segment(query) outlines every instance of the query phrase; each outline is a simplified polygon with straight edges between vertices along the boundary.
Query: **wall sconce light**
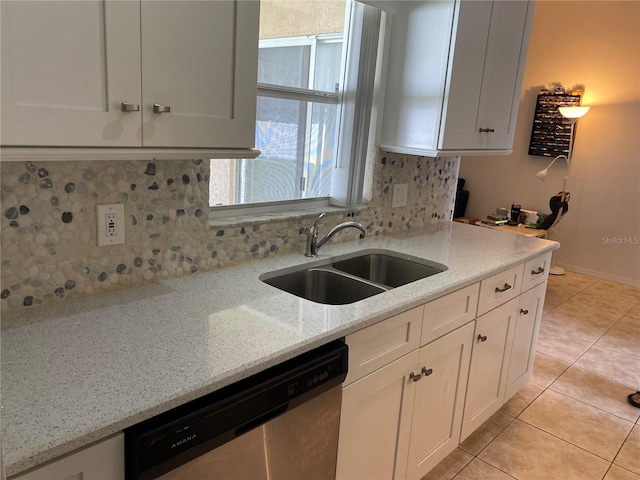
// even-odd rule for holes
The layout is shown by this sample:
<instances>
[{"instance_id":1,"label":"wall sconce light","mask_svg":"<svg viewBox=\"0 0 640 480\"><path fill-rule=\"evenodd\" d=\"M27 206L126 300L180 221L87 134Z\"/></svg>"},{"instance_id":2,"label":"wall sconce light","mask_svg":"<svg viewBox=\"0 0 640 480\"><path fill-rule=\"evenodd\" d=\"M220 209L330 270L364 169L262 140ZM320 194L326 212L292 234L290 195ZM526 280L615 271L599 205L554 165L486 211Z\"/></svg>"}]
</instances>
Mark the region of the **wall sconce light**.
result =
<instances>
[{"instance_id":1,"label":"wall sconce light","mask_svg":"<svg viewBox=\"0 0 640 480\"><path fill-rule=\"evenodd\" d=\"M588 106L569 106L567 107L558 107L558 110L561 115L567 119L568 119L571 125L570 136L570 144L569 146L567 163L569 163L570 158L571 158L574 139L575 125L579 118L583 117L589 110L591 108Z\"/></svg>"}]
</instances>

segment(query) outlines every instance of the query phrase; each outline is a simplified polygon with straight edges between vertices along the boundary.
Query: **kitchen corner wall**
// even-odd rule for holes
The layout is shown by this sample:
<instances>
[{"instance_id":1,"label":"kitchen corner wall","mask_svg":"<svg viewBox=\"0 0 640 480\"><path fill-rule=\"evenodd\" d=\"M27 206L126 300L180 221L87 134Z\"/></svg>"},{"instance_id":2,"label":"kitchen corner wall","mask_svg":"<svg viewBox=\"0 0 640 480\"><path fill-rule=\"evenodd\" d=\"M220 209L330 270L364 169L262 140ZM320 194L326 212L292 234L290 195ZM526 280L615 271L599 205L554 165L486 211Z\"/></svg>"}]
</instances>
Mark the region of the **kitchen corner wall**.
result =
<instances>
[{"instance_id":1,"label":"kitchen corner wall","mask_svg":"<svg viewBox=\"0 0 640 480\"><path fill-rule=\"evenodd\" d=\"M562 244L554 255L555 262L569 270L640 287L640 216L637 211L640 200L640 71L640 1L537 1L535 11L512 155L507 157L471 157L461 159L460 174L470 195L467 216L481 217L502 206L509 207L513 200L528 209L549 213L549 199L562 189L563 177L568 174L567 190L571 193L568 212L552 238ZM589 113L578 122L570 170L564 161L554 163L544 183L534 176L549 164L550 158L527 155L537 94L542 87L550 87L555 81L570 89L580 84L586 89L582 104L591 106Z\"/></svg>"},{"instance_id":2,"label":"kitchen corner wall","mask_svg":"<svg viewBox=\"0 0 640 480\"><path fill-rule=\"evenodd\" d=\"M210 225L208 199L209 161L137 161L4 162L0 164L1 182L1 277L0 294L2 311L29 307L228 266L280 254L303 252L306 230L314 216L283 219L268 216L263 220ZM374 161L372 201L363 208L327 215L321 234L337 223L355 217L377 235L408 230L451 218L455 196L459 163L458 156L436 159L380 152ZM96 247L96 204L123 203L125 207L125 244L103 247ZM390 208L395 183L410 184L407 207ZM355 234L344 231L334 241L353 240Z\"/></svg>"}]
</instances>

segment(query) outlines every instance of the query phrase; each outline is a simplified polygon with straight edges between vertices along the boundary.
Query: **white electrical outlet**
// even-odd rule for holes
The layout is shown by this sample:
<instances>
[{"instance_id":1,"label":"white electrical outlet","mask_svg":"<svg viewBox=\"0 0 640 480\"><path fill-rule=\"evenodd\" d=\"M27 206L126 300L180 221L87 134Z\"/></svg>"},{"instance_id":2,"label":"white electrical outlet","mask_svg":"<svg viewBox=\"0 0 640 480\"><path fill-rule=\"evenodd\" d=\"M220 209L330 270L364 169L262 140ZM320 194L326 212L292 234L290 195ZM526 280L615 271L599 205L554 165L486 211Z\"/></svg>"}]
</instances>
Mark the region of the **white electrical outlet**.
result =
<instances>
[{"instance_id":1,"label":"white electrical outlet","mask_svg":"<svg viewBox=\"0 0 640 480\"><path fill-rule=\"evenodd\" d=\"M110 204L108 205L97 205L96 209L97 213L97 246L103 246L121 244L125 243L125 238L124 225L125 221L124 212L124 204Z\"/></svg>"},{"instance_id":2,"label":"white electrical outlet","mask_svg":"<svg viewBox=\"0 0 640 480\"><path fill-rule=\"evenodd\" d=\"M396 184L394 185L392 201L392 208L403 207L407 205L408 189L408 184Z\"/></svg>"}]
</instances>

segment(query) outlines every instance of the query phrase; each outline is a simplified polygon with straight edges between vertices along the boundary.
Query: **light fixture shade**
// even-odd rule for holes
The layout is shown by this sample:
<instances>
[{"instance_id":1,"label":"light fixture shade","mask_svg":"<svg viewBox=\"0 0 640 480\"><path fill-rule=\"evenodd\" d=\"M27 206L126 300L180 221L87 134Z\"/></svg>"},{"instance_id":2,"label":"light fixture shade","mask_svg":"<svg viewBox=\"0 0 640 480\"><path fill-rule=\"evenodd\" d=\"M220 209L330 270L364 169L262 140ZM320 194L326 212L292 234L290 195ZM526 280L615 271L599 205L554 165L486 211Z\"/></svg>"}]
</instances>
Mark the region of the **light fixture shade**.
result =
<instances>
[{"instance_id":1,"label":"light fixture shade","mask_svg":"<svg viewBox=\"0 0 640 480\"><path fill-rule=\"evenodd\" d=\"M536 175L536 177L540 180L544 181L546 178L548 171L548 169L543 169L545 170L539 171Z\"/></svg>"},{"instance_id":2,"label":"light fixture shade","mask_svg":"<svg viewBox=\"0 0 640 480\"><path fill-rule=\"evenodd\" d=\"M589 111L590 107L588 106L570 106L566 107L558 107L558 112L564 117L568 119L578 119L582 117Z\"/></svg>"}]
</instances>

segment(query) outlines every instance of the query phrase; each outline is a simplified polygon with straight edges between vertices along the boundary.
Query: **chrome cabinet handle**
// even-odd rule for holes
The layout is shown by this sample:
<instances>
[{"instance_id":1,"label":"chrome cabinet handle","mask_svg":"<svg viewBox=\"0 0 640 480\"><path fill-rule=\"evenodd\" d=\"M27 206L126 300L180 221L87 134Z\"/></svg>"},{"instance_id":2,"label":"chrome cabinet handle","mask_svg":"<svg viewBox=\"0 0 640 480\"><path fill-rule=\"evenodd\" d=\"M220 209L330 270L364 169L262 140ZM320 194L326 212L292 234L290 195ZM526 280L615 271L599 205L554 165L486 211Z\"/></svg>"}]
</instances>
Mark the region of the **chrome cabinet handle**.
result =
<instances>
[{"instance_id":1,"label":"chrome cabinet handle","mask_svg":"<svg viewBox=\"0 0 640 480\"><path fill-rule=\"evenodd\" d=\"M477 336L477 340L481 342L483 342L487 341L487 336L484 336L480 334Z\"/></svg>"},{"instance_id":2,"label":"chrome cabinet handle","mask_svg":"<svg viewBox=\"0 0 640 480\"><path fill-rule=\"evenodd\" d=\"M491 128L479 128L479 133L494 133L495 131L495 129Z\"/></svg>"},{"instance_id":3,"label":"chrome cabinet handle","mask_svg":"<svg viewBox=\"0 0 640 480\"><path fill-rule=\"evenodd\" d=\"M507 283L505 283L503 288L496 287L495 289L495 293L502 293L512 288L512 286Z\"/></svg>"},{"instance_id":4,"label":"chrome cabinet handle","mask_svg":"<svg viewBox=\"0 0 640 480\"><path fill-rule=\"evenodd\" d=\"M409 376L409 377L413 382L417 382L418 381L422 378L422 374L416 374L413 372L411 372Z\"/></svg>"},{"instance_id":5,"label":"chrome cabinet handle","mask_svg":"<svg viewBox=\"0 0 640 480\"><path fill-rule=\"evenodd\" d=\"M434 371L430 368L428 369L425 367L423 367L421 371L424 376L430 376L433 372Z\"/></svg>"},{"instance_id":6,"label":"chrome cabinet handle","mask_svg":"<svg viewBox=\"0 0 640 480\"><path fill-rule=\"evenodd\" d=\"M138 104L134 104L126 102L122 102L121 105L121 111L124 112L136 112L140 110L140 105Z\"/></svg>"},{"instance_id":7,"label":"chrome cabinet handle","mask_svg":"<svg viewBox=\"0 0 640 480\"><path fill-rule=\"evenodd\" d=\"M532 270L531 273L532 275L536 275L544 273L544 268L540 267L536 270Z\"/></svg>"},{"instance_id":8,"label":"chrome cabinet handle","mask_svg":"<svg viewBox=\"0 0 640 480\"><path fill-rule=\"evenodd\" d=\"M526 315L530 312L526 309L520 309L520 313L524 315Z\"/></svg>"},{"instance_id":9,"label":"chrome cabinet handle","mask_svg":"<svg viewBox=\"0 0 640 480\"><path fill-rule=\"evenodd\" d=\"M154 113L170 113L171 111L171 107L167 105L155 104L154 103L153 108Z\"/></svg>"}]
</instances>

